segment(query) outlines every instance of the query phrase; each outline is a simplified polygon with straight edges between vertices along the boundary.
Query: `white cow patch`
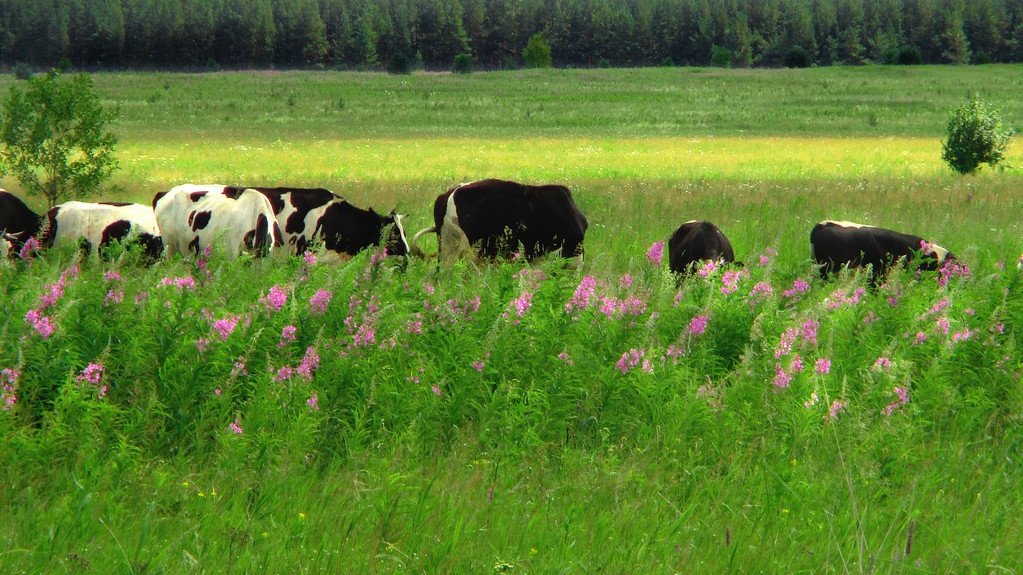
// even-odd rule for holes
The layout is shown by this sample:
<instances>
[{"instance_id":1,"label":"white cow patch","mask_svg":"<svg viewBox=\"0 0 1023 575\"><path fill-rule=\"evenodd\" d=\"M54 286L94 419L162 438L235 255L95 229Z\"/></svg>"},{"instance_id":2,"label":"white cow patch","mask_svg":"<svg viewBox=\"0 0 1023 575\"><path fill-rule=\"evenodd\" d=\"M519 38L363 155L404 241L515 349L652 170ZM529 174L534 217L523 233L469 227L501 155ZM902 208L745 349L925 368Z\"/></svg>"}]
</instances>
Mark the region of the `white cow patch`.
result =
<instances>
[{"instance_id":1,"label":"white cow patch","mask_svg":"<svg viewBox=\"0 0 1023 575\"><path fill-rule=\"evenodd\" d=\"M447 264L451 264L461 259L475 260L476 255L470 244L464 231L459 225L455 201L457 188L448 198L442 227L440 240L442 261Z\"/></svg>"},{"instance_id":2,"label":"white cow patch","mask_svg":"<svg viewBox=\"0 0 1023 575\"><path fill-rule=\"evenodd\" d=\"M138 204L118 206L106 204L71 201L57 206L55 220L56 230L49 237L49 242L54 246L69 242L77 242L83 239L88 240L91 253L98 253L103 237L104 230L117 221L127 221L130 225L130 231L124 239L129 240L143 234L148 234L154 237L160 236L160 232L154 212L150 207Z\"/></svg>"}]
</instances>

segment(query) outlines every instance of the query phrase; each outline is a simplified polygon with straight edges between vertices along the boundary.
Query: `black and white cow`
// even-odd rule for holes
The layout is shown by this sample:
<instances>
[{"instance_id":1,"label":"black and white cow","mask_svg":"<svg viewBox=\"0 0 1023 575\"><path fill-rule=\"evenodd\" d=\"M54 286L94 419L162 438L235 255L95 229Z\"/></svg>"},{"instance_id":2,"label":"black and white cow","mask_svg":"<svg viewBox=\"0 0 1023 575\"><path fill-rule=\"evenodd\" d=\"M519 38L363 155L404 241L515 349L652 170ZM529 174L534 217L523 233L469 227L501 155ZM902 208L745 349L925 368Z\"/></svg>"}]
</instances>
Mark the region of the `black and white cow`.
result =
<instances>
[{"instance_id":1,"label":"black and white cow","mask_svg":"<svg viewBox=\"0 0 1023 575\"><path fill-rule=\"evenodd\" d=\"M0 233L5 234L4 239L10 242L10 255L16 255L22 248L27 240L38 235L42 228L43 218L28 207L22 200L0 188Z\"/></svg>"},{"instance_id":2,"label":"black and white cow","mask_svg":"<svg viewBox=\"0 0 1023 575\"><path fill-rule=\"evenodd\" d=\"M719 261L723 263L731 263L735 261L734 251L729 241L719 228L709 221L689 221L677 228L668 240L669 268L672 272L684 275L690 273L697 262L708 261Z\"/></svg>"},{"instance_id":3,"label":"black and white cow","mask_svg":"<svg viewBox=\"0 0 1023 575\"><path fill-rule=\"evenodd\" d=\"M150 207L131 203L91 203L72 201L53 207L46 215L47 224L40 238L41 245L47 248L69 242L79 243L85 253L96 253L115 242L129 242L141 245L146 255L153 259L159 258L163 251L163 245L154 212Z\"/></svg>"},{"instance_id":4,"label":"black and white cow","mask_svg":"<svg viewBox=\"0 0 1023 575\"><path fill-rule=\"evenodd\" d=\"M371 246L380 245L383 240L388 255L405 256L409 249L402 221L404 217L393 210L386 215L380 215L371 208L366 210L357 207L327 189L293 188L279 187L275 188L253 187L270 200L278 223L282 231L285 245L291 246L290 251L296 255L303 253L314 241L321 239L326 249L341 254L354 255ZM383 229L390 226L385 238Z\"/></svg>"},{"instance_id":5,"label":"black and white cow","mask_svg":"<svg viewBox=\"0 0 1023 575\"><path fill-rule=\"evenodd\" d=\"M255 190L238 188L228 189L223 186L199 186L186 184L174 188L169 191L156 194L153 201L153 209L162 234L168 257L178 254L192 253L197 255L216 246L226 254L236 256L242 249L257 256L265 255L272 248L284 242L270 202L266 196Z\"/></svg>"},{"instance_id":6,"label":"black and white cow","mask_svg":"<svg viewBox=\"0 0 1023 575\"><path fill-rule=\"evenodd\" d=\"M568 188L561 185L530 186L510 181L488 179L454 187L437 197L434 204L434 226L418 232L412 242L413 253L422 256L424 252L416 246L418 238L427 233L436 233L438 237L438 256L441 262L450 263L463 257L484 259L509 258L520 252L528 261L555 251L568 260L568 267L577 268L582 265L584 236L588 225L585 217L576 205Z\"/></svg>"},{"instance_id":7,"label":"black and white cow","mask_svg":"<svg viewBox=\"0 0 1023 575\"><path fill-rule=\"evenodd\" d=\"M908 264L914 261L919 269L930 271L937 270L947 262L955 260L956 256L943 247L927 242L921 237L881 228L843 221L824 221L815 225L810 235L811 255L820 267L821 277L826 278L837 272L843 267L871 267L871 284L886 276L889 269L901 260Z\"/></svg>"}]
</instances>

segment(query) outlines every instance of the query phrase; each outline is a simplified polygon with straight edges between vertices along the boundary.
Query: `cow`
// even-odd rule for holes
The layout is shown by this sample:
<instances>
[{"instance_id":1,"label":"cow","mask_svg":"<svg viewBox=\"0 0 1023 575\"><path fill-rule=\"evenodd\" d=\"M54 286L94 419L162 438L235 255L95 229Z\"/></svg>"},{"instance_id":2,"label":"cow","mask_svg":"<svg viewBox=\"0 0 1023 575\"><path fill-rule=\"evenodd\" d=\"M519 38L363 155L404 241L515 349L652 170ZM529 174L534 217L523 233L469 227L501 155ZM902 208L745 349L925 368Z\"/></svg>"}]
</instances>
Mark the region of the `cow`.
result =
<instances>
[{"instance_id":1,"label":"cow","mask_svg":"<svg viewBox=\"0 0 1023 575\"><path fill-rule=\"evenodd\" d=\"M46 215L46 225L40 239L40 245L48 248L68 242L78 242L84 253L97 253L116 242L127 242L140 244L147 258L158 259L163 251L163 245L155 216L151 208L141 204L104 202L92 203L70 201L50 209Z\"/></svg>"},{"instance_id":2,"label":"cow","mask_svg":"<svg viewBox=\"0 0 1023 575\"><path fill-rule=\"evenodd\" d=\"M709 221L697 221L693 220L685 223L675 230L668 240L669 270L681 276L691 273L695 264L702 261L719 261L726 264L735 262L734 251L729 241L719 228Z\"/></svg>"},{"instance_id":3,"label":"cow","mask_svg":"<svg viewBox=\"0 0 1023 575\"><path fill-rule=\"evenodd\" d=\"M200 186L185 184L154 195L153 209L160 228L168 257L178 254L202 254L216 245L229 255L236 256L243 248L254 255L264 256L275 246L284 242L269 199L258 191L244 188L227 189L223 186Z\"/></svg>"},{"instance_id":4,"label":"cow","mask_svg":"<svg viewBox=\"0 0 1023 575\"><path fill-rule=\"evenodd\" d=\"M0 188L0 233L4 234L5 240L11 243L9 250L12 257L20 252L27 240L32 237L36 237L42 229L43 219L40 215L31 210L22 200Z\"/></svg>"},{"instance_id":5,"label":"cow","mask_svg":"<svg viewBox=\"0 0 1023 575\"><path fill-rule=\"evenodd\" d=\"M438 238L438 259L449 264L463 257L485 260L510 258L519 253L529 261L557 250L567 261L567 267L576 269L582 265L584 236L588 225L585 217L576 205L568 188L561 185L532 186L510 181L487 179L453 187L437 197L434 203L434 225L417 233L412 242L412 253L421 257L425 255L416 243L423 234L436 233Z\"/></svg>"},{"instance_id":6,"label":"cow","mask_svg":"<svg viewBox=\"0 0 1023 575\"><path fill-rule=\"evenodd\" d=\"M402 220L405 216L393 210L386 215L380 215L371 208L367 210L356 207L331 191L321 188L253 187L269 199L282 232L285 245L292 246L289 251L295 255L303 254L314 241L321 240L326 249L344 255L352 256L371 246L378 245L383 241L387 255L405 256L409 250ZM383 229L390 226L385 238ZM227 190L238 190L229 186Z\"/></svg>"},{"instance_id":7,"label":"cow","mask_svg":"<svg viewBox=\"0 0 1023 575\"><path fill-rule=\"evenodd\" d=\"M955 261L956 256L944 248L926 241L920 237L887 229L843 221L822 221L814 226L810 234L811 256L819 266L821 277L826 279L844 267L853 268L870 266L871 270L870 281L873 286L888 273L889 269L901 260L908 264L915 262L918 269L929 271L939 270L946 262Z\"/></svg>"}]
</instances>

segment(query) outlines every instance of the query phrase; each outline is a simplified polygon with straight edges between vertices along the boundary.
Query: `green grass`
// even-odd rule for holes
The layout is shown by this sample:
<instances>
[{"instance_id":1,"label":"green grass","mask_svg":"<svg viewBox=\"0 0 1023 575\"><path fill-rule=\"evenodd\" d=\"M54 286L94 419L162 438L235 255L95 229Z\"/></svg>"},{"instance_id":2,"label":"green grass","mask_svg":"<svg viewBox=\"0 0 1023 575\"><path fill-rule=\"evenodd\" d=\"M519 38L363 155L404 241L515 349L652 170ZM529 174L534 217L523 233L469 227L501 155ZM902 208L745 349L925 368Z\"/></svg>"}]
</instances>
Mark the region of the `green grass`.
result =
<instances>
[{"instance_id":1,"label":"green grass","mask_svg":"<svg viewBox=\"0 0 1023 575\"><path fill-rule=\"evenodd\" d=\"M1017 66L734 71L681 69L520 72L463 76L290 73L97 75L97 88L120 107L122 171L104 197L148 200L155 191L186 181L327 185L363 206L402 207L416 228L428 225L431 198L453 183L490 175L567 183L590 220L585 267L579 274L541 265L542 279L516 263L438 271L434 262L412 262L404 269L373 265L369 253L339 265L307 265L302 259L195 263L80 262L65 248L28 263L0 264L0 367L19 370L16 405L0 413L0 573L500 573L865 573L1015 572L1022 563L1019 476L1023 302L1014 263L1020 251L1021 178L1014 169L956 178L939 163L945 111L977 86L1014 121ZM899 228L932 238L960 255L973 274L939 286L936 275L899 272L888 286L856 296L864 278L818 281L808 260L808 229L823 218L851 219ZM723 271L677 285L647 260L647 250L685 220L709 217L729 234L748 274L726 295ZM284 367L298 368L310 347L321 358L311 377L278 378ZM45 340L25 318L32 309L52 319L56 331ZM78 378L92 361L103 365L106 390ZM589 308L573 299L587 276L597 281ZM322 316L309 303L320 289L333 295ZM275 285L288 295L280 311L264 302ZM796 336L789 352L781 342L806 328L816 320L816 338ZM886 414L898 387L908 390L909 402ZM686 334L692 319L709 315L705 334ZM633 351L644 356L624 373L616 366ZM784 296L798 277L810 283L802 295ZM196 286L179 289L162 281L193 276ZM42 302L64 275L62 292L51 307ZM223 339L214 322L234 319L237 326ZM779 368L793 376L785 390L773 385ZM829 373L814 373L816 359L830 359ZM835 400L848 402L833 420L828 413ZM286 326L295 326L294 341L281 341ZM797 353L806 368L791 372Z\"/></svg>"}]
</instances>

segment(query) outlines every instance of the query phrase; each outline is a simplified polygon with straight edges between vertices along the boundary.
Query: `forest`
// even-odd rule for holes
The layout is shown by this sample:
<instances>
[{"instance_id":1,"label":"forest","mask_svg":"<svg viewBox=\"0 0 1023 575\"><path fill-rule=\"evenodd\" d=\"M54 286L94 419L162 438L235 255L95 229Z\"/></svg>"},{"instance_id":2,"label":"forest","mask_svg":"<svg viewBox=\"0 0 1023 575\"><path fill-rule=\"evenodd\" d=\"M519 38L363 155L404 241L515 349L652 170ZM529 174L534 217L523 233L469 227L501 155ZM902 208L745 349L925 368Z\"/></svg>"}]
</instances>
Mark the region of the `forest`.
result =
<instances>
[{"instance_id":1,"label":"forest","mask_svg":"<svg viewBox=\"0 0 1023 575\"><path fill-rule=\"evenodd\" d=\"M420 67L430 70L450 70L457 55L469 54L476 69L506 69L524 66L523 51L531 37L540 33L550 47L554 67L709 65L740 67L932 63L965 64L1023 61L1023 0L0 0L0 67L61 65L94 70L141 69L206 70L246 68L289 68L385 70Z\"/></svg>"}]
</instances>

